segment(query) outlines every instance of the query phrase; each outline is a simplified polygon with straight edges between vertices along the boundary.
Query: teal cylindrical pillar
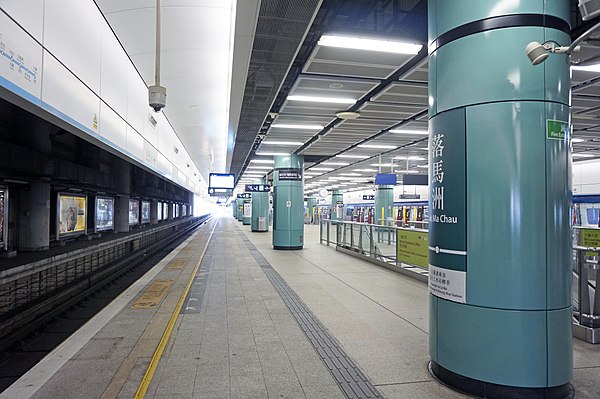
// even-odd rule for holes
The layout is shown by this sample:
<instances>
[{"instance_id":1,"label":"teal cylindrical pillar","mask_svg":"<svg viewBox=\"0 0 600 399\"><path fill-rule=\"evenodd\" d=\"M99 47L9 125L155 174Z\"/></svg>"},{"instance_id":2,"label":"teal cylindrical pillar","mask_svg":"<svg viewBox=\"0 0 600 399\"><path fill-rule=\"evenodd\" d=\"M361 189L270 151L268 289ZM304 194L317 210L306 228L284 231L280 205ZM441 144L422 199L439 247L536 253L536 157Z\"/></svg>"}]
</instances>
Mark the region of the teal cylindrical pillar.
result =
<instances>
[{"instance_id":1,"label":"teal cylindrical pillar","mask_svg":"<svg viewBox=\"0 0 600 399\"><path fill-rule=\"evenodd\" d=\"M293 154L288 156L274 156L274 173L273 208L273 249L289 250L303 249L303 231L304 227L303 218L304 203L303 190L303 156Z\"/></svg>"},{"instance_id":2,"label":"teal cylindrical pillar","mask_svg":"<svg viewBox=\"0 0 600 399\"><path fill-rule=\"evenodd\" d=\"M310 224L314 223L315 218L316 206L316 198L314 197L308 197L306 202L307 204L307 215L306 222Z\"/></svg>"},{"instance_id":3,"label":"teal cylindrical pillar","mask_svg":"<svg viewBox=\"0 0 600 399\"><path fill-rule=\"evenodd\" d=\"M243 207L244 199L242 198L237 198L236 202L237 206L237 220L241 222L243 222Z\"/></svg>"},{"instance_id":4,"label":"teal cylindrical pillar","mask_svg":"<svg viewBox=\"0 0 600 399\"><path fill-rule=\"evenodd\" d=\"M252 200L251 231L256 232L267 232L269 223L268 219L269 209L269 192L252 192ZM256 184L264 184L266 183L265 179L261 179L256 182Z\"/></svg>"},{"instance_id":5,"label":"teal cylindrical pillar","mask_svg":"<svg viewBox=\"0 0 600 399\"><path fill-rule=\"evenodd\" d=\"M500 2L492 0L430 0L428 4L429 22L429 136L430 228L429 241L430 343L431 369L438 379L468 394L490 398L563 398L569 395L572 370L570 234L569 213L571 193L569 67L564 55L551 55L543 64L532 66L524 50L530 42L553 42L569 46L569 0Z\"/></svg>"},{"instance_id":6,"label":"teal cylindrical pillar","mask_svg":"<svg viewBox=\"0 0 600 399\"><path fill-rule=\"evenodd\" d=\"M331 220L343 220L343 193L339 190L334 190L332 194L331 207L332 207L331 214Z\"/></svg>"},{"instance_id":7,"label":"teal cylindrical pillar","mask_svg":"<svg viewBox=\"0 0 600 399\"><path fill-rule=\"evenodd\" d=\"M375 197L374 208L376 217L374 221L375 224L386 224L385 221L393 219L393 185L377 185L375 193Z\"/></svg>"},{"instance_id":8,"label":"teal cylindrical pillar","mask_svg":"<svg viewBox=\"0 0 600 399\"><path fill-rule=\"evenodd\" d=\"M237 199L230 203L231 208L232 206L233 216L236 220L237 218L237 212L238 208L237 203Z\"/></svg>"}]
</instances>

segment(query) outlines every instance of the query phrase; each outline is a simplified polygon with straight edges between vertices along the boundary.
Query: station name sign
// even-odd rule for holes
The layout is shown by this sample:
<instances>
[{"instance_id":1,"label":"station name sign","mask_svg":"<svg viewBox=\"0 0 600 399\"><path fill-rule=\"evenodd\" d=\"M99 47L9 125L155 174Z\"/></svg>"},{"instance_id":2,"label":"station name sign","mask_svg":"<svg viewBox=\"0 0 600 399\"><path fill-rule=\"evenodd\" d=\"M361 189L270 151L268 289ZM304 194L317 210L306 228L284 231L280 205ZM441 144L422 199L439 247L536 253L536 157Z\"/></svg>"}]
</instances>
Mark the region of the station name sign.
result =
<instances>
[{"instance_id":1,"label":"station name sign","mask_svg":"<svg viewBox=\"0 0 600 399\"><path fill-rule=\"evenodd\" d=\"M271 187L270 185L266 184L246 184L245 187L245 192L269 192Z\"/></svg>"}]
</instances>

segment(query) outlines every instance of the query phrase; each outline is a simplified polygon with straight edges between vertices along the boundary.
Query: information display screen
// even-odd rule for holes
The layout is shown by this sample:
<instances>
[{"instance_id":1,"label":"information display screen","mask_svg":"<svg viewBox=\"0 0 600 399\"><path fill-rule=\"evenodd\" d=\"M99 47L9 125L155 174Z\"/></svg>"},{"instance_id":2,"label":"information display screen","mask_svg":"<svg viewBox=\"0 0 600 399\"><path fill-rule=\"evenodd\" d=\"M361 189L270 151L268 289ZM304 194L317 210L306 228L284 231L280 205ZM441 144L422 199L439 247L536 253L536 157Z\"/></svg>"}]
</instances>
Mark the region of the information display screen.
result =
<instances>
[{"instance_id":1,"label":"information display screen","mask_svg":"<svg viewBox=\"0 0 600 399\"><path fill-rule=\"evenodd\" d=\"M381 174L381 173L376 175L375 180L375 184L378 185L395 185L397 182L397 176L394 174Z\"/></svg>"},{"instance_id":2,"label":"information display screen","mask_svg":"<svg viewBox=\"0 0 600 399\"><path fill-rule=\"evenodd\" d=\"M235 174L229 174L209 173L209 188L218 189L233 189L235 186Z\"/></svg>"},{"instance_id":3,"label":"information display screen","mask_svg":"<svg viewBox=\"0 0 600 399\"><path fill-rule=\"evenodd\" d=\"M587 208L587 214L588 224L597 226L599 224L600 208Z\"/></svg>"},{"instance_id":4,"label":"information display screen","mask_svg":"<svg viewBox=\"0 0 600 399\"><path fill-rule=\"evenodd\" d=\"M160 221L163 219L163 203L159 202L158 204L157 211L157 220Z\"/></svg>"},{"instance_id":5,"label":"information display screen","mask_svg":"<svg viewBox=\"0 0 600 399\"><path fill-rule=\"evenodd\" d=\"M57 239L63 236L85 234L87 227L87 215L86 211L87 199L86 195L76 195L59 193L57 203Z\"/></svg>"},{"instance_id":6,"label":"information display screen","mask_svg":"<svg viewBox=\"0 0 600 399\"><path fill-rule=\"evenodd\" d=\"M7 194L5 190L0 190L0 247L5 247L5 223L7 219L7 214L6 216L7 208Z\"/></svg>"},{"instance_id":7,"label":"information display screen","mask_svg":"<svg viewBox=\"0 0 600 399\"><path fill-rule=\"evenodd\" d=\"M139 223L140 209L140 202L136 199L132 200L129 200L129 225L136 225Z\"/></svg>"},{"instance_id":8,"label":"information display screen","mask_svg":"<svg viewBox=\"0 0 600 399\"><path fill-rule=\"evenodd\" d=\"M96 232L100 231L111 230L114 228L114 199L109 197L96 197L95 218L95 230Z\"/></svg>"},{"instance_id":9,"label":"information display screen","mask_svg":"<svg viewBox=\"0 0 600 399\"><path fill-rule=\"evenodd\" d=\"M142 201L141 204L141 222L142 224L149 223L150 221L150 202L148 201Z\"/></svg>"}]
</instances>

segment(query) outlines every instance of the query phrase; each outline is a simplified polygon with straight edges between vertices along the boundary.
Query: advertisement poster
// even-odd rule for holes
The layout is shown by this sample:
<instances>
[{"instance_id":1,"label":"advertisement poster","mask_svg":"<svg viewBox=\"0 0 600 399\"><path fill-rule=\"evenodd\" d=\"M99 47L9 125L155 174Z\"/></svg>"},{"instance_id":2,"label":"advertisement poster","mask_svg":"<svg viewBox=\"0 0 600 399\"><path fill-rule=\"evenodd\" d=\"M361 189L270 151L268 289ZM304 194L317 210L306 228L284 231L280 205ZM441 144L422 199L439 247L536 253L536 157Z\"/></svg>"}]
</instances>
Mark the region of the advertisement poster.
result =
<instances>
[{"instance_id":1,"label":"advertisement poster","mask_svg":"<svg viewBox=\"0 0 600 399\"><path fill-rule=\"evenodd\" d=\"M182 205L182 215L183 217L187 216L187 205Z\"/></svg>"},{"instance_id":2,"label":"advertisement poster","mask_svg":"<svg viewBox=\"0 0 600 399\"><path fill-rule=\"evenodd\" d=\"M151 222L150 221L150 202L148 201L142 201L141 204L141 222L142 224Z\"/></svg>"},{"instance_id":3,"label":"advertisement poster","mask_svg":"<svg viewBox=\"0 0 600 399\"><path fill-rule=\"evenodd\" d=\"M4 246L5 237L5 233L4 229L5 225L5 219L6 221L5 214L6 210L5 206L6 200L5 201L6 193L4 190L0 190L0 247Z\"/></svg>"},{"instance_id":4,"label":"advertisement poster","mask_svg":"<svg viewBox=\"0 0 600 399\"><path fill-rule=\"evenodd\" d=\"M178 218L179 216L179 208L178 204L173 204L173 212L174 218Z\"/></svg>"},{"instance_id":5,"label":"advertisement poster","mask_svg":"<svg viewBox=\"0 0 600 399\"><path fill-rule=\"evenodd\" d=\"M163 203L163 219L168 219L168 203L164 202L166 203Z\"/></svg>"},{"instance_id":6,"label":"advertisement poster","mask_svg":"<svg viewBox=\"0 0 600 399\"><path fill-rule=\"evenodd\" d=\"M96 231L100 231L111 230L114 228L114 199L107 197L96 197L95 229Z\"/></svg>"},{"instance_id":7,"label":"advertisement poster","mask_svg":"<svg viewBox=\"0 0 600 399\"><path fill-rule=\"evenodd\" d=\"M157 220L160 221L163 219L163 205L160 201L158 204L157 211Z\"/></svg>"},{"instance_id":8,"label":"advertisement poster","mask_svg":"<svg viewBox=\"0 0 600 399\"><path fill-rule=\"evenodd\" d=\"M58 236L61 236L75 234L86 234L86 220L87 222L86 207L87 197L67 194L58 194Z\"/></svg>"},{"instance_id":9,"label":"advertisement poster","mask_svg":"<svg viewBox=\"0 0 600 399\"><path fill-rule=\"evenodd\" d=\"M140 208L139 201L137 200L130 200L129 203L129 225L137 225L139 222Z\"/></svg>"}]
</instances>

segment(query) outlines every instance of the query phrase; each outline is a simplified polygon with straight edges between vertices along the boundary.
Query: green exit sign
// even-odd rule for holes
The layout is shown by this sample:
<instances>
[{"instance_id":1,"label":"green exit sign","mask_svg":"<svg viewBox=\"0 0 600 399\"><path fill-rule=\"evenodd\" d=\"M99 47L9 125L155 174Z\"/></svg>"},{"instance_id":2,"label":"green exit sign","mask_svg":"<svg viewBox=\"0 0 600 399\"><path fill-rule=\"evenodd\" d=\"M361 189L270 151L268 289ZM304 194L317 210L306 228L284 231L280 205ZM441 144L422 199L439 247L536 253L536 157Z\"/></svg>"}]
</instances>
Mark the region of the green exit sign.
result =
<instances>
[{"instance_id":1,"label":"green exit sign","mask_svg":"<svg viewBox=\"0 0 600 399\"><path fill-rule=\"evenodd\" d=\"M555 120L548 119L546 129L547 139L564 140L569 134L570 129L568 123L563 121Z\"/></svg>"}]
</instances>

